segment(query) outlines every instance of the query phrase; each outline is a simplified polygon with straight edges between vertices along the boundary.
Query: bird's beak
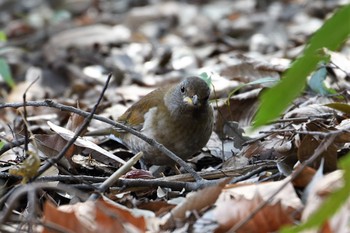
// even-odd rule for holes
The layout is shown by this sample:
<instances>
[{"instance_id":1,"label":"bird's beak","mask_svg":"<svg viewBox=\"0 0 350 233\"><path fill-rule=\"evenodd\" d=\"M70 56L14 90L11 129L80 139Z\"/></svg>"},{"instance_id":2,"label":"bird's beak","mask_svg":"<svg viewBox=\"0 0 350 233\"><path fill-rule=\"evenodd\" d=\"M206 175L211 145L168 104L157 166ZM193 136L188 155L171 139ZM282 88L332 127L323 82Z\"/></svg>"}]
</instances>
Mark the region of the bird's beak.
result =
<instances>
[{"instance_id":1,"label":"bird's beak","mask_svg":"<svg viewBox=\"0 0 350 233\"><path fill-rule=\"evenodd\" d=\"M195 95L191 98L187 96L183 99L184 101L185 102L190 105L196 106L199 105L199 100L197 95Z\"/></svg>"}]
</instances>

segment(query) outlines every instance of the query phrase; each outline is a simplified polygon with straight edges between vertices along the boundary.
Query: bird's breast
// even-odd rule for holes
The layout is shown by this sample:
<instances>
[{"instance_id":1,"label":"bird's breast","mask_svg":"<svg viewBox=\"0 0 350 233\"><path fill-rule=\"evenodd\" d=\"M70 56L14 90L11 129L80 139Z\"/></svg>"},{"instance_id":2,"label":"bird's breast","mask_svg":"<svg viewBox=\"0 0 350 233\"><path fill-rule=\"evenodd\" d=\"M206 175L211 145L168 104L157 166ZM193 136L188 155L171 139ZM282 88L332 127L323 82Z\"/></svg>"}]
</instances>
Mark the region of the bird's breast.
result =
<instances>
[{"instance_id":1,"label":"bird's breast","mask_svg":"<svg viewBox=\"0 0 350 233\"><path fill-rule=\"evenodd\" d=\"M168 111L159 111L155 108L148 112L145 116L145 123L142 131L149 137L153 138L178 155L183 158L189 157L202 148L206 143L211 135L212 127L212 118L208 117L207 114L199 115L201 114L190 114L178 117L172 117Z\"/></svg>"}]
</instances>

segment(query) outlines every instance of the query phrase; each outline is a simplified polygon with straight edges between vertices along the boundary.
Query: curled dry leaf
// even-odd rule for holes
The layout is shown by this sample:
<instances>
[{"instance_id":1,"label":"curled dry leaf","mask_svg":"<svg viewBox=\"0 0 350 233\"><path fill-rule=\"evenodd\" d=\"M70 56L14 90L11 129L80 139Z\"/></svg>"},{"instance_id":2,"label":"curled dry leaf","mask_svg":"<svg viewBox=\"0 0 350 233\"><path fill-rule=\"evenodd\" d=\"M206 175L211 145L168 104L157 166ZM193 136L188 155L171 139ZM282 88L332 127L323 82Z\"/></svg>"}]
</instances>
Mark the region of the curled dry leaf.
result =
<instances>
[{"instance_id":1,"label":"curled dry leaf","mask_svg":"<svg viewBox=\"0 0 350 233\"><path fill-rule=\"evenodd\" d=\"M72 47L84 48L90 46L97 43L102 44L113 43L127 41L130 37L130 30L124 26L120 25L112 26L101 24L96 24L88 26L77 28L68 29L57 34L51 37L49 41L46 45L44 49L44 54L46 59L51 62L55 61L59 58L64 57L67 53L65 49Z\"/></svg>"},{"instance_id":2,"label":"curled dry leaf","mask_svg":"<svg viewBox=\"0 0 350 233\"><path fill-rule=\"evenodd\" d=\"M310 167L305 167L298 176L295 177L295 179L293 179L292 184L297 188L304 188L310 183L316 172L315 169L314 169ZM296 167L296 168L302 165L300 164L299 163Z\"/></svg>"},{"instance_id":3,"label":"curled dry leaf","mask_svg":"<svg viewBox=\"0 0 350 233\"><path fill-rule=\"evenodd\" d=\"M53 157L57 155L64 147L67 143L67 140L63 137L60 136L58 132L58 134L45 135L34 135L34 139L39 150L49 157ZM66 168L67 170L74 171L74 165L72 162L72 156L79 153L81 151L80 148L73 144L67 151L64 156L59 162L62 166ZM84 117L76 114L71 114L66 126L67 130L76 131L84 121Z\"/></svg>"},{"instance_id":4,"label":"curled dry leaf","mask_svg":"<svg viewBox=\"0 0 350 233\"><path fill-rule=\"evenodd\" d=\"M314 185L313 189L310 192L307 199L307 203L303 212L302 217L302 221L306 221L321 205L331 192L338 189L344 185L343 175L343 171L338 170L333 172L326 175ZM348 199L337 212L337 213L330 218L323 226L323 231L311 230L307 231L308 233L319 232L346 232L350 232L349 222L350 216L350 200ZM329 228L329 231L326 229L324 228Z\"/></svg>"},{"instance_id":5,"label":"curled dry leaf","mask_svg":"<svg viewBox=\"0 0 350 233\"><path fill-rule=\"evenodd\" d=\"M306 106L302 106L298 108L292 110L286 113L283 118L285 119L292 118L319 116L325 114L329 114L334 113L335 110L329 108L318 103L316 104L310 104ZM318 101L325 101L327 104L327 101L329 102L330 100L326 100L318 99Z\"/></svg>"},{"instance_id":6,"label":"curled dry leaf","mask_svg":"<svg viewBox=\"0 0 350 233\"><path fill-rule=\"evenodd\" d=\"M236 224L248 217L253 210L264 200L257 194L252 200L241 197L237 199L228 199L223 203L217 207L214 215L219 223L219 227L215 231L216 233L225 232L232 228ZM268 204L263 208L244 225L239 229L238 228L237 233L254 232L256 233L261 232L272 232L276 231L283 225L292 224L292 219L289 215L288 211L282 206L280 202L273 204Z\"/></svg>"},{"instance_id":7,"label":"curled dry leaf","mask_svg":"<svg viewBox=\"0 0 350 233\"><path fill-rule=\"evenodd\" d=\"M223 190L215 204L215 208L208 211L196 222L195 226L199 229L203 229L204 225L209 223L218 226L211 232L226 232L241 221L246 219L258 206L262 202L267 200L276 190L280 188L284 181L277 181L279 182L262 183L257 185L237 186ZM298 211L303 206L300 200L297 196L292 185L288 184L284 189L272 198L272 201L263 208L236 232L270 232L278 230L282 226L286 224L291 224L294 220L298 219Z\"/></svg>"},{"instance_id":8,"label":"curled dry leaf","mask_svg":"<svg viewBox=\"0 0 350 233\"><path fill-rule=\"evenodd\" d=\"M258 158L262 160L287 158L293 159L295 156L295 148L293 147L291 142L286 139L275 134L266 137L266 140L258 140L252 143L250 143L243 147L239 154L244 156L248 158ZM295 162L291 165L294 166Z\"/></svg>"},{"instance_id":9,"label":"curled dry leaf","mask_svg":"<svg viewBox=\"0 0 350 233\"><path fill-rule=\"evenodd\" d=\"M136 217L129 211L108 203L103 200L99 200L96 202L89 201L82 203L77 203L73 205L66 205L58 207L54 206L51 202L46 202L44 208L44 220L46 224L49 224L67 232L79 232L90 233L99 232L108 233L121 232L119 233L127 232L138 233L145 232L146 228L144 217ZM43 233L57 232L54 228L44 227Z\"/></svg>"},{"instance_id":10,"label":"curled dry leaf","mask_svg":"<svg viewBox=\"0 0 350 233\"><path fill-rule=\"evenodd\" d=\"M322 140L321 138L315 135L305 135L302 139L298 149L298 153L297 153L299 161L303 162L310 158L314 154L315 150L319 147ZM325 161L324 166L324 172L329 172L334 171L337 167L337 145L333 142L328 148L324 148L323 152L320 155L310 166L316 169L319 167L322 157ZM309 122L306 126L307 130L311 132L312 131L324 132L326 133L330 131L321 125L314 122Z\"/></svg>"},{"instance_id":11,"label":"curled dry leaf","mask_svg":"<svg viewBox=\"0 0 350 233\"><path fill-rule=\"evenodd\" d=\"M73 143L77 146L91 149L97 151L106 156L120 163L125 164L125 161L111 153L102 148L90 141L82 137L78 137L76 141ZM74 137L74 133L71 131L62 127L56 125L48 121L49 122L47 122L51 129L54 131L67 141Z\"/></svg>"},{"instance_id":12,"label":"curled dry leaf","mask_svg":"<svg viewBox=\"0 0 350 233\"><path fill-rule=\"evenodd\" d=\"M39 150L47 156L51 158L57 155L67 143L68 142L58 135L57 134L47 135L37 134L39 135L34 135L33 140L35 140L35 142ZM65 155L59 162L59 164L68 170L73 171L74 167L71 161L72 156L77 153L77 149L79 149L74 145L72 145L67 151Z\"/></svg>"},{"instance_id":13,"label":"curled dry leaf","mask_svg":"<svg viewBox=\"0 0 350 233\"><path fill-rule=\"evenodd\" d=\"M167 215L162 218L164 223L162 227L164 229L169 229L174 227L175 223L184 222L186 219L186 212L191 211L199 211L206 207L210 206L216 201L222 190L229 180L226 179L218 185L207 187L203 189L196 192L189 193L186 197L185 201L177 206Z\"/></svg>"},{"instance_id":14,"label":"curled dry leaf","mask_svg":"<svg viewBox=\"0 0 350 233\"><path fill-rule=\"evenodd\" d=\"M256 89L249 92L233 96L227 102L226 99L215 104L214 106L216 106L218 111L218 115L217 115L215 132L221 137L224 137L223 133L224 125L229 121L234 121L238 122L241 127L249 126L257 110L258 102L258 96L261 90L262 89Z\"/></svg>"},{"instance_id":15,"label":"curled dry leaf","mask_svg":"<svg viewBox=\"0 0 350 233\"><path fill-rule=\"evenodd\" d=\"M253 61L253 59L246 58L243 57L240 63L228 67L222 71L221 75L225 77L229 77L231 79L235 79L241 81L245 83L267 77L276 79L277 81L280 77L279 72L281 71L281 67L275 66L270 65L272 64L264 64L260 63L257 61Z\"/></svg>"}]
</instances>

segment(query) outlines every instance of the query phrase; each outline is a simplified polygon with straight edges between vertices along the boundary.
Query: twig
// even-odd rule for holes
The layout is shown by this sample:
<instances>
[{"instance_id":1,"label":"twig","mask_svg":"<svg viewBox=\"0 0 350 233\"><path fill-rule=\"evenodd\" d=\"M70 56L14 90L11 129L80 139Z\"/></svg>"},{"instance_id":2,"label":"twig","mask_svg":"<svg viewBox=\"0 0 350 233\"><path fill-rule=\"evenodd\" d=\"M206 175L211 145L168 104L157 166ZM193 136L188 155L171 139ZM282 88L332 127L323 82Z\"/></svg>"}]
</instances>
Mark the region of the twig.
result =
<instances>
[{"instance_id":1,"label":"twig","mask_svg":"<svg viewBox=\"0 0 350 233\"><path fill-rule=\"evenodd\" d=\"M98 190L102 193L103 193L111 186L124 174L131 169L132 166L143 156L143 152L139 152L129 160L121 167L115 172L98 187ZM89 200L96 200L98 197L99 196L95 193L89 197Z\"/></svg>"},{"instance_id":2,"label":"twig","mask_svg":"<svg viewBox=\"0 0 350 233\"><path fill-rule=\"evenodd\" d=\"M254 143L263 139L267 137L268 137L274 133L271 131L265 131L266 132L266 133L260 136L253 139L247 141L242 144L244 146ZM283 129L289 126L291 124L288 124L282 127ZM264 131L261 131L258 133L263 133Z\"/></svg>"},{"instance_id":3,"label":"twig","mask_svg":"<svg viewBox=\"0 0 350 233\"><path fill-rule=\"evenodd\" d=\"M89 124L92 119L95 112L96 112L97 108L100 103L107 88L110 80L113 74L109 74L105 84L101 93L98 99L91 112L85 117L87 117L84 121L82 125L79 127L75 133L73 138L69 140L59 153L53 158L49 158L45 164L41 167L36 175L31 179L34 180L42 174L54 164L58 162L66 153L69 149L83 132Z\"/></svg>"},{"instance_id":4,"label":"twig","mask_svg":"<svg viewBox=\"0 0 350 233\"><path fill-rule=\"evenodd\" d=\"M235 178L230 181L231 184L233 184L247 179L255 175L267 170L276 169L277 167L277 165L271 165L273 166L264 165L266 166L261 166L256 169L249 172L241 176Z\"/></svg>"},{"instance_id":5,"label":"twig","mask_svg":"<svg viewBox=\"0 0 350 233\"><path fill-rule=\"evenodd\" d=\"M269 123L273 124L277 123L292 122L302 122L312 120L325 120L325 118L329 117L334 115L334 113L325 113L323 114L311 116L302 117L290 118L279 119Z\"/></svg>"},{"instance_id":6,"label":"twig","mask_svg":"<svg viewBox=\"0 0 350 233\"><path fill-rule=\"evenodd\" d=\"M260 131L260 133L281 133L290 132L298 134L312 135L326 137L332 134L337 134L335 135L342 133L349 133L350 127L347 127L349 128L335 130L326 132L318 131L301 131L293 129L280 129L265 131Z\"/></svg>"},{"instance_id":7,"label":"twig","mask_svg":"<svg viewBox=\"0 0 350 233\"><path fill-rule=\"evenodd\" d=\"M236 231L247 223L263 208L269 203L273 200L274 197L288 185L288 183L295 179L304 169L305 167L309 165L322 154L323 151L329 147L334 140L336 136L336 134L332 134L325 138L324 138L314 152L312 156L298 167L292 175L286 178L284 183L276 191L272 193L270 197L266 199L266 201L260 203L250 214L235 225L227 232L238 232Z\"/></svg>"},{"instance_id":8,"label":"twig","mask_svg":"<svg viewBox=\"0 0 350 233\"><path fill-rule=\"evenodd\" d=\"M24 147L25 157L29 156L28 155L28 150L29 138L27 120L26 102L26 95L27 93L34 83L38 81L39 77L39 76L34 80L30 84L26 89L23 95L23 111L24 129Z\"/></svg>"},{"instance_id":9,"label":"twig","mask_svg":"<svg viewBox=\"0 0 350 233\"><path fill-rule=\"evenodd\" d=\"M100 121L124 130L140 138L160 151L173 160L185 169L189 173L193 176L196 181L203 181L203 178L198 175L191 166L190 166L184 161L164 146L153 139L148 137L136 130L132 128L104 117L96 115L94 115L93 118ZM49 107L59 109L62 111L66 111L75 113L82 116L87 117L91 114L90 113L73 107L57 103L52 100L47 100L43 101L28 101L26 106L41 107ZM0 104L0 109L8 107L15 108L22 107L24 103L6 103L4 104Z\"/></svg>"}]
</instances>

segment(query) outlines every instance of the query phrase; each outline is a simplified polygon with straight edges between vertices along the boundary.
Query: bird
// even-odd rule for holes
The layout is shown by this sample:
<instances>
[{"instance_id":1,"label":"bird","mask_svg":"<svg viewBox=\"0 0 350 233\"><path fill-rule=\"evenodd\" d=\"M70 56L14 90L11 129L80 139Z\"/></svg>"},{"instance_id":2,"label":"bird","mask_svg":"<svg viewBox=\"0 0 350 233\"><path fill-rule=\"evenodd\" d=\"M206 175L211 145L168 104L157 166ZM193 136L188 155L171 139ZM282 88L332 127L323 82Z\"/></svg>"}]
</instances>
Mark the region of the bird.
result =
<instances>
[{"instance_id":1,"label":"bird","mask_svg":"<svg viewBox=\"0 0 350 233\"><path fill-rule=\"evenodd\" d=\"M209 104L210 89L209 85L201 78L196 76L192 76L184 79L177 84L167 85L159 88L146 95L126 110L116 121L143 133L146 136L155 140L184 160L188 159L202 149L207 143L212 133L214 121L213 107ZM117 130L116 136L119 137L125 146L135 153L142 151L144 155L141 159L142 168L146 169L153 165L173 167L176 163L157 149L138 137L126 131Z\"/></svg>"}]
</instances>

